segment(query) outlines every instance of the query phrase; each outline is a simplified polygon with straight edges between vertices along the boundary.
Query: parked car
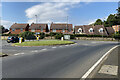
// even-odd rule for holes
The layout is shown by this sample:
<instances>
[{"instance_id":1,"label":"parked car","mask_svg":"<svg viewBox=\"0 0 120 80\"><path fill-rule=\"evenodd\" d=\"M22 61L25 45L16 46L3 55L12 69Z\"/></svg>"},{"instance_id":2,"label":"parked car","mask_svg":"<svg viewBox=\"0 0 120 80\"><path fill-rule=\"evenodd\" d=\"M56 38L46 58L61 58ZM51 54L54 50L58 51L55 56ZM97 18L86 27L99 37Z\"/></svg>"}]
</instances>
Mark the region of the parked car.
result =
<instances>
[{"instance_id":1,"label":"parked car","mask_svg":"<svg viewBox=\"0 0 120 80\"><path fill-rule=\"evenodd\" d=\"M19 42L19 38L14 36L10 36L12 37L8 37L7 42L10 43L10 42L14 43Z\"/></svg>"}]
</instances>

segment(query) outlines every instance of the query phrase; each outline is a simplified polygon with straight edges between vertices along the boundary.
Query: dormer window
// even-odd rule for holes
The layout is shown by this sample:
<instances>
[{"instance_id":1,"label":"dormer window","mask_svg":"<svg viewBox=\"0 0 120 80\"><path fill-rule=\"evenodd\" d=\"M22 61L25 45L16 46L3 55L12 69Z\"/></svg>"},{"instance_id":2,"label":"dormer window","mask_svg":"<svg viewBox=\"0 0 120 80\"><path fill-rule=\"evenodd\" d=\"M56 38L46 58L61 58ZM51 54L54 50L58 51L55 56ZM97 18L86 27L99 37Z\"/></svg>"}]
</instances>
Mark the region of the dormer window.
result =
<instances>
[{"instance_id":1,"label":"dormer window","mask_svg":"<svg viewBox=\"0 0 120 80\"><path fill-rule=\"evenodd\" d=\"M93 33L93 28L91 28L90 27L89 32Z\"/></svg>"},{"instance_id":2,"label":"dormer window","mask_svg":"<svg viewBox=\"0 0 120 80\"><path fill-rule=\"evenodd\" d=\"M83 31L80 27L78 30L79 33L82 33Z\"/></svg>"},{"instance_id":3,"label":"dormer window","mask_svg":"<svg viewBox=\"0 0 120 80\"><path fill-rule=\"evenodd\" d=\"M101 33L103 33L103 28L100 28L99 31Z\"/></svg>"}]
</instances>

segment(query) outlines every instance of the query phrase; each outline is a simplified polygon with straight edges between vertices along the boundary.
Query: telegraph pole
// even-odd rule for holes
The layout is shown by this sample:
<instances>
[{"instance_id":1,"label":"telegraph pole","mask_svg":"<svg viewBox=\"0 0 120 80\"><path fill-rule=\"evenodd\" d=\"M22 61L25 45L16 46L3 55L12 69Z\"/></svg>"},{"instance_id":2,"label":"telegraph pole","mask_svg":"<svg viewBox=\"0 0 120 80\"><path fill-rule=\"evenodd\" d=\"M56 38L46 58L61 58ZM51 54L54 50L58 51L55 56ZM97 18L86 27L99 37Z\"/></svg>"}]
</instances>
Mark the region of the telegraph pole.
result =
<instances>
[{"instance_id":1,"label":"telegraph pole","mask_svg":"<svg viewBox=\"0 0 120 80\"><path fill-rule=\"evenodd\" d=\"M36 24L37 22L37 15L35 15L36 19Z\"/></svg>"},{"instance_id":2,"label":"telegraph pole","mask_svg":"<svg viewBox=\"0 0 120 80\"><path fill-rule=\"evenodd\" d=\"M68 15L67 17L67 27L66 28L68 34Z\"/></svg>"}]
</instances>

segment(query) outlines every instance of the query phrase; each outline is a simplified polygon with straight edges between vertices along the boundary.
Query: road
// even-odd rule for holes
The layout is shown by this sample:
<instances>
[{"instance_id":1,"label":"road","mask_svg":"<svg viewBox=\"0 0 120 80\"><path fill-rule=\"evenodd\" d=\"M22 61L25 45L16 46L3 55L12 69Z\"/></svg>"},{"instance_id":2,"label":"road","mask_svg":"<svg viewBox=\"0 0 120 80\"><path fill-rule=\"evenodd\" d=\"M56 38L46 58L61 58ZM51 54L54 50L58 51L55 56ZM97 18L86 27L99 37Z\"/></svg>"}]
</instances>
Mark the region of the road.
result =
<instances>
[{"instance_id":1,"label":"road","mask_svg":"<svg viewBox=\"0 0 120 80\"><path fill-rule=\"evenodd\" d=\"M113 42L95 41L76 41L75 40L76 44L70 45L55 46L33 47L13 47L8 44L7 46L3 45L3 51L7 50L8 48L8 51L12 50L16 50L16 51L12 51L12 56L7 57L2 59L2 74L3 78L81 78L88 69L111 48L118 44L117 42ZM17 50L21 51L22 49L21 54L15 55L17 53L13 53L17 51Z\"/></svg>"}]
</instances>

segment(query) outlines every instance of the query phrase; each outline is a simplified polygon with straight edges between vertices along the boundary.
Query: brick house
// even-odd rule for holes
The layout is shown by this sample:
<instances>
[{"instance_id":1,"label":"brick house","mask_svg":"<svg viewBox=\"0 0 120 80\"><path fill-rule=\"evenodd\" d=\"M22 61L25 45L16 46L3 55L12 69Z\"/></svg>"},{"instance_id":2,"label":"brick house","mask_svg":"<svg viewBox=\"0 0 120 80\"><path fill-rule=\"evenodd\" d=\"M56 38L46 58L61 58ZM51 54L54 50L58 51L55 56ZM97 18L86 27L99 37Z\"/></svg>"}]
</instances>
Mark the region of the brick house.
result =
<instances>
[{"instance_id":1,"label":"brick house","mask_svg":"<svg viewBox=\"0 0 120 80\"><path fill-rule=\"evenodd\" d=\"M11 35L12 34L20 34L21 33L29 30L29 24L18 24L17 23L13 24L10 28Z\"/></svg>"},{"instance_id":2,"label":"brick house","mask_svg":"<svg viewBox=\"0 0 120 80\"><path fill-rule=\"evenodd\" d=\"M98 25L94 26L90 25L84 25L82 26L75 26L75 34L80 34L93 35L101 35L108 36L108 34L104 26L102 25Z\"/></svg>"},{"instance_id":3,"label":"brick house","mask_svg":"<svg viewBox=\"0 0 120 80\"><path fill-rule=\"evenodd\" d=\"M30 32L40 33L41 32L45 32L43 33L49 32L48 25L49 24L38 24L32 23L29 29Z\"/></svg>"},{"instance_id":4,"label":"brick house","mask_svg":"<svg viewBox=\"0 0 120 80\"><path fill-rule=\"evenodd\" d=\"M73 34L73 28L72 24L67 24L63 23L59 24L55 23L57 24L53 23L52 23L50 27L50 32L56 32L66 34Z\"/></svg>"}]
</instances>

